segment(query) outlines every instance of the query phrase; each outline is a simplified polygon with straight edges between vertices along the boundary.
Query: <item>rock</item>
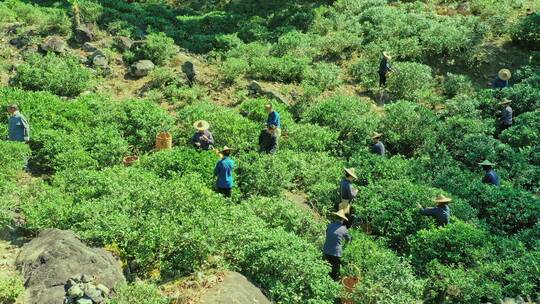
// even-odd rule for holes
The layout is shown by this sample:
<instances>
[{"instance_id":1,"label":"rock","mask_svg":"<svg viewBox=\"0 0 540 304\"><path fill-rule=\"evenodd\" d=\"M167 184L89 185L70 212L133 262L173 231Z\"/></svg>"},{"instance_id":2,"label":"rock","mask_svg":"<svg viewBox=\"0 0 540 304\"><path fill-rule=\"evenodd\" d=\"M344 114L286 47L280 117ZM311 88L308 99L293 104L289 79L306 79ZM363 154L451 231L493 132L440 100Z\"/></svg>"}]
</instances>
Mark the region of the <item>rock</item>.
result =
<instances>
[{"instance_id":1,"label":"rock","mask_svg":"<svg viewBox=\"0 0 540 304\"><path fill-rule=\"evenodd\" d=\"M271 303L263 294L260 289L259 289L250 282L241 274L234 272L226 272L223 281L215 286L209 289L202 295L199 304L227 304L231 303L240 304L269 304Z\"/></svg>"},{"instance_id":2,"label":"rock","mask_svg":"<svg viewBox=\"0 0 540 304\"><path fill-rule=\"evenodd\" d=\"M10 44L20 49L30 44L31 42L31 37L30 37L26 35L22 35L9 40L9 42Z\"/></svg>"},{"instance_id":3,"label":"rock","mask_svg":"<svg viewBox=\"0 0 540 304\"><path fill-rule=\"evenodd\" d=\"M194 83L196 75L194 66L192 62L190 61L186 61L181 67L184 74L185 74L190 86Z\"/></svg>"},{"instance_id":4,"label":"rock","mask_svg":"<svg viewBox=\"0 0 540 304\"><path fill-rule=\"evenodd\" d=\"M105 68L108 66L108 59L104 56L100 55L93 57L92 63L94 67Z\"/></svg>"},{"instance_id":5,"label":"rock","mask_svg":"<svg viewBox=\"0 0 540 304\"><path fill-rule=\"evenodd\" d=\"M91 299L84 297L86 298L81 298L76 301L76 304L93 304L93 301Z\"/></svg>"},{"instance_id":6,"label":"rock","mask_svg":"<svg viewBox=\"0 0 540 304\"><path fill-rule=\"evenodd\" d=\"M147 76L154 68L155 66L152 61L148 60L140 60L131 65L131 72L134 76L141 77Z\"/></svg>"},{"instance_id":7,"label":"rock","mask_svg":"<svg viewBox=\"0 0 540 304\"><path fill-rule=\"evenodd\" d=\"M97 50L97 47L96 47L92 44L89 42L85 42L82 46L81 48L85 51L88 52L93 52Z\"/></svg>"},{"instance_id":8,"label":"rock","mask_svg":"<svg viewBox=\"0 0 540 304\"><path fill-rule=\"evenodd\" d=\"M102 295L102 292L93 285L89 285L91 286L88 286L84 293L84 295L90 299L95 303L101 303L105 301L105 299Z\"/></svg>"},{"instance_id":9,"label":"rock","mask_svg":"<svg viewBox=\"0 0 540 304\"><path fill-rule=\"evenodd\" d=\"M16 263L18 268L26 282L26 296L28 304L57 304L63 302L66 292L64 284L71 279L78 282L73 278L82 273L94 278L108 287L114 287L125 282L120 265L109 252L99 248L90 248L83 244L73 232L54 229L48 229L40 233L38 237L23 246ZM87 301L82 303L93 303L88 298Z\"/></svg>"},{"instance_id":10,"label":"rock","mask_svg":"<svg viewBox=\"0 0 540 304\"><path fill-rule=\"evenodd\" d=\"M119 37L115 37L114 41L117 48L122 51L125 51L130 50L133 44L133 40L131 38L123 36L117 36Z\"/></svg>"},{"instance_id":11,"label":"rock","mask_svg":"<svg viewBox=\"0 0 540 304\"><path fill-rule=\"evenodd\" d=\"M263 91L262 86L256 81L251 81L251 82L248 86L248 90L252 91L252 93L259 93Z\"/></svg>"},{"instance_id":12,"label":"rock","mask_svg":"<svg viewBox=\"0 0 540 304\"><path fill-rule=\"evenodd\" d=\"M66 50L66 46L67 48L66 42L59 37L55 36L52 36L44 41L40 46L41 49L46 52L64 53Z\"/></svg>"},{"instance_id":13,"label":"rock","mask_svg":"<svg viewBox=\"0 0 540 304\"><path fill-rule=\"evenodd\" d=\"M271 99L277 100L278 101L286 105L287 105L291 104L289 102L284 96L277 92L273 90L267 90L269 91L265 91L264 94L265 95Z\"/></svg>"},{"instance_id":14,"label":"rock","mask_svg":"<svg viewBox=\"0 0 540 304\"><path fill-rule=\"evenodd\" d=\"M84 293L82 289L81 289L79 285L73 285L68 291L67 293L70 298L76 298L83 297L84 295Z\"/></svg>"},{"instance_id":15,"label":"rock","mask_svg":"<svg viewBox=\"0 0 540 304\"><path fill-rule=\"evenodd\" d=\"M277 92L273 90L267 90L262 87L257 81L250 81L252 82L248 85L248 89L252 95L262 95L267 97L271 99L274 99L287 105L291 104L290 103L284 96Z\"/></svg>"},{"instance_id":16,"label":"rock","mask_svg":"<svg viewBox=\"0 0 540 304\"><path fill-rule=\"evenodd\" d=\"M106 296L109 295L110 291L110 289L106 287L106 286L102 284L99 284L95 287L99 290Z\"/></svg>"},{"instance_id":17,"label":"rock","mask_svg":"<svg viewBox=\"0 0 540 304\"><path fill-rule=\"evenodd\" d=\"M86 274L83 274L81 277L80 281L84 283L88 283L93 281L92 277Z\"/></svg>"},{"instance_id":18,"label":"rock","mask_svg":"<svg viewBox=\"0 0 540 304\"><path fill-rule=\"evenodd\" d=\"M77 42L82 43L89 42L94 40L94 35L92 31L87 27L83 25L81 25L74 30L74 37Z\"/></svg>"}]
</instances>

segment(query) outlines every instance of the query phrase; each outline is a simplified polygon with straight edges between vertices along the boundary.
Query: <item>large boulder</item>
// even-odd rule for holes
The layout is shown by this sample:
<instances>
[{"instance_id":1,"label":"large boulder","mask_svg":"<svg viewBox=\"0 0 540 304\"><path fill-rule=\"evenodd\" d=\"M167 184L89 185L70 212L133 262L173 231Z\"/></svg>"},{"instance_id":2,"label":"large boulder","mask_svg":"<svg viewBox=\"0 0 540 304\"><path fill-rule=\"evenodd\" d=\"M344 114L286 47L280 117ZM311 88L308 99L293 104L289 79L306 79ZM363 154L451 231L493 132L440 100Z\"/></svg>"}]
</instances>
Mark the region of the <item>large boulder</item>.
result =
<instances>
[{"instance_id":1,"label":"large boulder","mask_svg":"<svg viewBox=\"0 0 540 304\"><path fill-rule=\"evenodd\" d=\"M116 47L121 51L125 51L130 50L134 42L133 41L131 38L123 36L117 36L119 37L115 37L114 40Z\"/></svg>"},{"instance_id":2,"label":"large boulder","mask_svg":"<svg viewBox=\"0 0 540 304\"><path fill-rule=\"evenodd\" d=\"M75 277L91 277L93 282L104 285L108 288L114 288L125 281L120 265L109 252L99 248L90 248L83 244L73 232L54 229L49 229L40 233L38 237L23 246L17 260L17 266L25 280L27 304L63 304L70 286L70 280Z\"/></svg>"},{"instance_id":3,"label":"large boulder","mask_svg":"<svg viewBox=\"0 0 540 304\"><path fill-rule=\"evenodd\" d=\"M183 64L182 64L181 68L187 79L190 85L191 85L195 82L196 74L194 65L191 61L187 61Z\"/></svg>"},{"instance_id":4,"label":"large boulder","mask_svg":"<svg viewBox=\"0 0 540 304\"><path fill-rule=\"evenodd\" d=\"M147 76L150 72L154 70L155 66L153 62L149 60L139 60L131 65L131 72L134 76L138 77L142 77Z\"/></svg>"},{"instance_id":5,"label":"large boulder","mask_svg":"<svg viewBox=\"0 0 540 304\"><path fill-rule=\"evenodd\" d=\"M278 92L274 90L270 89L265 89L261 84L256 81L251 81L247 88L250 94L256 96L263 96L277 101L286 105L290 105L290 104L289 100Z\"/></svg>"},{"instance_id":6,"label":"large boulder","mask_svg":"<svg viewBox=\"0 0 540 304\"><path fill-rule=\"evenodd\" d=\"M200 304L228 304L232 303L239 304L272 304L263 294L260 289L251 283L247 278L240 274L235 272L226 272L222 282L207 290L201 297Z\"/></svg>"},{"instance_id":7,"label":"large boulder","mask_svg":"<svg viewBox=\"0 0 540 304\"><path fill-rule=\"evenodd\" d=\"M64 53L66 51L67 45L65 41L59 37L55 36L54 36L47 38L40 46L41 49L46 52Z\"/></svg>"},{"instance_id":8,"label":"large boulder","mask_svg":"<svg viewBox=\"0 0 540 304\"><path fill-rule=\"evenodd\" d=\"M81 25L74 30L74 36L75 40L79 43L83 43L93 41L95 36L94 34L87 26Z\"/></svg>"}]
</instances>

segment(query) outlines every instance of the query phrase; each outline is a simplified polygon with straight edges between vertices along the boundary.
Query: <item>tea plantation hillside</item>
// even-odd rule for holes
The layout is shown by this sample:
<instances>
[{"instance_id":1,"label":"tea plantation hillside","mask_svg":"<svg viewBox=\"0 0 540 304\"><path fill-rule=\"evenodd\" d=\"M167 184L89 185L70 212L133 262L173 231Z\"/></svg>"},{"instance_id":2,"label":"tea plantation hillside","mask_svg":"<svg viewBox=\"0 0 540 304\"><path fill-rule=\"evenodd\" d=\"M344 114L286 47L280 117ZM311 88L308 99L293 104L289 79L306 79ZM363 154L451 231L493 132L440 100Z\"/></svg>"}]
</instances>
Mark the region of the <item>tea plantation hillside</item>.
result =
<instances>
[{"instance_id":1,"label":"tea plantation hillside","mask_svg":"<svg viewBox=\"0 0 540 304\"><path fill-rule=\"evenodd\" d=\"M88 246L105 248L121 260L128 284L114 289L109 303L122 304L198 303L204 290L216 284L224 271L237 271L251 280L272 303L333 304L345 299L357 304L465 303L540 302L540 2L536 0L434 0L412 1L370 0L228 1L127 0L8 0L0 2L0 109L16 104L30 125L29 142L8 141L8 113L0 117L0 234L32 239L48 227L74 231ZM326 226L340 199L339 184L346 168L355 168L358 193L353 201L357 222L349 230L353 241L343 246L341 277L358 277L358 284L348 290L329 276L331 268L322 255ZM235 185L230 199L215 191L214 167L220 158L215 151L199 151L191 143L194 121L207 120L215 140L214 148L233 147ZM270 103L281 116L281 136L276 154L259 153L259 135L266 122L265 105ZM18 276L0 274L0 303L25 303L23 272ZM452 198L449 224L442 227L419 211L418 205L434 206L433 198L440 195ZM493 162L501 183L499 187L482 182L485 173L478 164L486 159ZM501 128L499 113L503 100L511 100L513 119L511 127ZM382 53L389 54L391 68L385 88L378 83ZM502 68L511 71L508 88L493 89L491 83ZM374 132L380 132L387 150L384 158L371 152ZM156 134L165 132L172 136L172 149L155 150ZM122 163L125 156L139 157L131 167Z\"/></svg>"}]
</instances>

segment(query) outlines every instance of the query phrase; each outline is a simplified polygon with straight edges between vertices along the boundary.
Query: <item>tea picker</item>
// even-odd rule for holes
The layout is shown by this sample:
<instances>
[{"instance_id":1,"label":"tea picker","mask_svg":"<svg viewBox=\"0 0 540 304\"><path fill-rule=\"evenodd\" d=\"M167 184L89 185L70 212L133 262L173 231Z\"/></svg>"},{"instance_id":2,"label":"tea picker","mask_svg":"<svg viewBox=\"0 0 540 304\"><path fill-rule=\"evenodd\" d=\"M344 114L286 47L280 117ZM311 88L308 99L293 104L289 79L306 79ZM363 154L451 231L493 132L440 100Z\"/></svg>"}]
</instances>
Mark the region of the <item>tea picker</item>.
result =
<instances>
[{"instance_id":1,"label":"tea picker","mask_svg":"<svg viewBox=\"0 0 540 304\"><path fill-rule=\"evenodd\" d=\"M384 156L385 154L385 147L381 140L381 138L383 134L382 133L374 132L373 136L372 137L373 143L374 143L372 147L372 153L377 154L381 156Z\"/></svg>"},{"instance_id":2,"label":"tea picker","mask_svg":"<svg viewBox=\"0 0 540 304\"><path fill-rule=\"evenodd\" d=\"M226 197L231 197L232 193L232 189L234 185L234 181L233 172L235 166L235 162L230 158L231 148L226 146L219 152L223 156L217 163L214 170L214 174L217 178L216 183L216 191L222 194Z\"/></svg>"},{"instance_id":3,"label":"tea picker","mask_svg":"<svg viewBox=\"0 0 540 304\"><path fill-rule=\"evenodd\" d=\"M450 209L448 205L453 199L447 197L443 195L438 195L433 201L437 203L437 207L432 207L424 208L422 205L418 204L418 207L423 215L430 216L435 218L437 226L441 227L449 224L450 220Z\"/></svg>"},{"instance_id":4,"label":"tea picker","mask_svg":"<svg viewBox=\"0 0 540 304\"><path fill-rule=\"evenodd\" d=\"M197 120L193 125L196 131L192 138L192 144L197 148L204 150L213 150L214 139L212 133L208 130L210 126L208 122L204 120Z\"/></svg>"},{"instance_id":5,"label":"tea picker","mask_svg":"<svg viewBox=\"0 0 540 304\"><path fill-rule=\"evenodd\" d=\"M500 115L499 125L500 127L500 132L501 132L507 129L512 126L513 122L513 110L510 105L511 101L511 100L504 98L499 104L502 108L502 110L496 112Z\"/></svg>"},{"instance_id":6,"label":"tea picker","mask_svg":"<svg viewBox=\"0 0 540 304\"><path fill-rule=\"evenodd\" d=\"M379 71L378 69L379 77L379 86L381 87L385 87L388 75L388 73L393 72L393 69L389 62L391 59L391 57L388 52L384 51L382 54L382 57L379 66Z\"/></svg>"},{"instance_id":7,"label":"tea picker","mask_svg":"<svg viewBox=\"0 0 540 304\"><path fill-rule=\"evenodd\" d=\"M344 242L351 242L352 240L347 228L344 224L348 219L345 214L345 210L341 209L332 213L333 220L328 225L326 231L326 237L323 249L324 258L329 262L332 268L330 275L334 281L339 281L341 263L341 259L343 252L343 248Z\"/></svg>"},{"instance_id":8,"label":"tea picker","mask_svg":"<svg viewBox=\"0 0 540 304\"><path fill-rule=\"evenodd\" d=\"M7 108L8 113L10 116L8 120L8 141L15 141L28 143L30 139L30 126L25 117L20 113L18 105L14 104L10 104Z\"/></svg>"},{"instance_id":9,"label":"tea picker","mask_svg":"<svg viewBox=\"0 0 540 304\"><path fill-rule=\"evenodd\" d=\"M511 78L511 74L510 70L506 69L501 69L498 73L494 80L491 83L493 89L496 89L501 90L508 87L509 85L509 79Z\"/></svg>"},{"instance_id":10,"label":"tea picker","mask_svg":"<svg viewBox=\"0 0 540 304\"><path fill-rule=\"evenodd\" d=\"M277 151L278 145L277 126L273 124L271 124L261 131L259 138L259 152L262 153L275 154Z\"/></svg>"},{"instance_id":11,"label":"tea picker","mask_svg":"<svg viewBox=\"0 0 540 304\"><path fill-rule=\"evenodd\" d=\"M354 213L354 209L352 206L352 202L357 195L359 191L353 187L352 182L358 178L355 172L355 168L344 168L344 176L340 183L340 196L341 200L338 206L337 205L337 210L343 210L349 219L344 222L347 228L351 227L355 221L356 217Z\"/></svg>"},{"instance_id":12,"label":"tea picker","mask_svg":"<svg viewBox=\"0 0 540 304\"><path fill-rule=\"evenodd\" d=\"M268 115L266 125L268 127L274 124L277 128L276 129L276 135L278 139L281 135L281 121L280 114L276 111L273 108L272 104L266 104L265 107L265 111Z\"/></svg>"},{"instance_id":13,"label":"tea picker","mask_svg":"<svg viewBox=\"0 0 540 304\"><path fill-rule=\"evenodd\" d=\"M485 174L483 179L483 183L489 184L498 187L500 186L500 180L497 174L494 170L493 167L496 165L488 160L484 160L484 161L478 164L485 170Z\"/></svg>"}]
</instances>

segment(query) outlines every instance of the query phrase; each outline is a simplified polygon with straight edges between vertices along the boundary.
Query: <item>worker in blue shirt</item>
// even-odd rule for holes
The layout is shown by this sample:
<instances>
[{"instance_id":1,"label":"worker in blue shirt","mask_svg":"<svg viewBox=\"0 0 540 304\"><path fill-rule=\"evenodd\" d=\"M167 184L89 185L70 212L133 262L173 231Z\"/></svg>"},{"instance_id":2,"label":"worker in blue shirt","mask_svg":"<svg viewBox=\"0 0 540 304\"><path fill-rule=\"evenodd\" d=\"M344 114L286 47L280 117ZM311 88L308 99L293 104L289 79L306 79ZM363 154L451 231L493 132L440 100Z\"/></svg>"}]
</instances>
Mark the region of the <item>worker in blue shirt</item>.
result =
<instances>
[{"instance_id":1,"label":"worker in blue shirt","mask_svg":"<svg viewBox=\"0 0 540 304\"><path fill-rule=\"evenodd\" d=\"M218 161L216 165L214 170L214 174L217 178L216 186L217 192L222 194L226 197L231 197L232 193L232 189L234 185L234 181L233 172L235 166L235 162L230 158L231 148L225 146L220 152L222 159Z\"/></svg>"},{"instance_id":2,"label":"worker in blue shirt","mask_svg":"<svg viewBox=\"0 0 540 304\"><path fill-rule=\"evenodd\" d=\"M203 120L199 120L194 123L194 127L197 131L192 138L192 144L197 148L204 150L213 150L214 139L212 133L208 131L209 127L209 123Z\"/></svg>"},{"instance_id":3,"label":"worker in blue shirt","mask_svg":"<svg viewBox=\"0 0 540 304\"><path fill-rule=\"evenodd\" d=\"M439 196L433 200L437 203L437 207L424 208L422 205L418 204L418 207L423 215L434 217L436 221L437 226L441 227L449 224L450 220L450 210L448 204L453 200L443 195L439 195Z\"/></svg>"},{"instance_id":4,"label":"worker in blue shirt","mask_svg":"<svg viewBox=\"0 0 540 304\"><path fill-rule=\"evenodd\" d=\"M484 169L485 173L483 180L483 183L489 184L498 187L500 186L500 180L496 172L495 172L493 168L496 165L488 160L484 160L484 161L478 164Z\"/></svg>"},{"instance_id":5,"label":"worker in blue shirt","mask_svg":"<svg viewBox=\"0 0 540 304\"><path fill-rule=\"evenodd\" d=\"M385 51L380 62L379 69L378 71L380 80L379 82L379 86L381 87L385 87L388 74L388 73L393 71L393 70L389 62L391 59L391 57L388 52Z\"/></svg>"},{"instance_id":6,"label":"worker in blue shirt","mask_svg":"<svg viewBox=\"0 0 540 304\"><path fill-rule=\"evenodd\" d=\"M281 135L281 123L280 114L276 111L273 108L272 104L266 104L265 107L265 111L268 115L266 126L274 125L277 126L276 133L278 139Z\"/></svg>"},{"instance_id":7,"label":"worker in blue shirt","mask_svg":"<svg viewBox=\"0 0 540 304\"><path fill-rule=\"evenodd\" d=\"M330 264L332 268L330 275L333 280L338 281L340 276L341 259L343 252L344 241L351 242L352 240L347 228L343 223L348 220L343 209L338 211L332 213L333 221L328 224L326 231L326 237L323 249L323 253L325 258Z\"/></svg>"},{"instance_id":8,"label":"worker in blue shirt","mask_svg":"<svg viewBox=\"0 0 540 304\"><path fill-rule=\"evenodd\" d=\"M262 130L260 135L259 136L259 152L262 153L274 154L277 152L278 146L278 140L276 132L277 132L277 126L273 124L269 125L269 126Z\"/></svg>"},{"instance_id":9,"label":"worker in blue shirt","mask_svg":"<svg viewBox=\"0 0 540 304\"><path fill-rule=\"evenodd\" d=\"M511 78L511 74L510 70L506 69L501 69L498 73L498 74L492 82L491 84L493 89L496 89L501 90L508 87L509 85L509 79Z\"/></svg>"},{"instance_id":10,"label":"worker in blue shirt","mask_svg":"<svg viewBox=\"0 0 540 304\"><path fill-rule=\"evenodd\" d=\"M501 132L507 129L512 126L513 122L513 110L510 105L511 101L511 100L505 98L499 103L502 107L502 110L501 110L496 113L500 115L500 132Z\"/></svg>"},{"instance_id":11,"label":"worker in blue shirt","mask_svg":"<svg viewBox=\"0 0 540 304\"><path fill-rule=\"evenodd\" d=\"M27 121L23 115L19 112L19 108L16 104L8 105L8 112L10 116L8 122L8 140L28 143L30 139L30 127Z\"/></svg>"},{"instance_id":12,"label":"worker in blue shirt","mask_svg":"<svg viewBox=\"0 0 540 304\"><path fill-rule=\"evenodd\" d=\"M383 134L381 133L375 132L372 137L372 139L374 143L372 147L372 153L377 154L381 156L384 156L385 154L385 147L381 140L381 138Z\"/></svg>"}]
</instances>

